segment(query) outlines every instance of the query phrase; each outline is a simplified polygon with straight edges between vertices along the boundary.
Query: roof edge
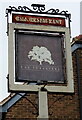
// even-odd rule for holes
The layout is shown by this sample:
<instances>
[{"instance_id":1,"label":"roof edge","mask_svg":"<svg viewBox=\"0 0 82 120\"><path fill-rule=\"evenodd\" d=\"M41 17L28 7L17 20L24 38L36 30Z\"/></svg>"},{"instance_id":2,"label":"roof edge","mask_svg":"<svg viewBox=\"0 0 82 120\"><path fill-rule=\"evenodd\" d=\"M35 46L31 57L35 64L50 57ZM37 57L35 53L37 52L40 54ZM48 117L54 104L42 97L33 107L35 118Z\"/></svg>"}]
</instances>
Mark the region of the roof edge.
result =
<instances>
[{"instance_id":1,"label":"roof edge","mask_svg":"<svg viewBox=\"0 0 82 120\"><path fill-rule=\"evenodd\" d=\"M12 105L13 107L13 103L14 104L23 97L26 93L15 94L15 93L11 96L13 97L8 96L7 98L2 101L2 104L0 104L0 112L7 112L7 111ZM13 99L12 100L12 98L13 98Z\"/></svg>"}]
</instances>

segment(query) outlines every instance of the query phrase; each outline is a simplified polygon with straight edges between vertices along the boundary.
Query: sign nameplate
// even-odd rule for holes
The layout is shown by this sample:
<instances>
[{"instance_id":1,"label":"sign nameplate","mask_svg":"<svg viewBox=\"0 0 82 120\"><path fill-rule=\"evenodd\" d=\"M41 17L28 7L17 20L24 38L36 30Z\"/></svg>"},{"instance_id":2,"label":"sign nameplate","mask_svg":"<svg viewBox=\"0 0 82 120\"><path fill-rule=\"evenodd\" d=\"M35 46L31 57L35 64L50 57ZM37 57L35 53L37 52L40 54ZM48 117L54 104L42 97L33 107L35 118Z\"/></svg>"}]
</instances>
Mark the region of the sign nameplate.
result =
<instances>
[{"instance_id":1,"label":"sign nameplate","mask_svg":"<svg viewBox=\"0 0 82 120\"><path fill-rule=\"evenodd\" d=\"M35 24L44 25L50 25L57 26L66 27L65 19L60 17L51 17L37 16L28 15L20 14L13 14L12 17L12 22L17 23L31 24Z\"/></svg>"}]
</instances>

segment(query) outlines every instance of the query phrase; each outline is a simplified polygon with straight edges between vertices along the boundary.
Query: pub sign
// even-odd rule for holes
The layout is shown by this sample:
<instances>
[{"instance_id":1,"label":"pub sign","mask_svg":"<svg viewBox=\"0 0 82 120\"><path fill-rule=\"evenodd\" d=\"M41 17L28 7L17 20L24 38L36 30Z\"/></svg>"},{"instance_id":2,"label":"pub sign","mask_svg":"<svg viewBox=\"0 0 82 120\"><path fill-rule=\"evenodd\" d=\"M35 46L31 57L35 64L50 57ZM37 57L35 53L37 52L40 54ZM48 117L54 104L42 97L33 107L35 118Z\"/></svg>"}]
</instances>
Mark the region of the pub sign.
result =
<instances>
[{"instance_id":1,"label":"pub sign","mask_svg":"<svg viewBox=\"0 0 82 120\"><path fill-rule=\"evenodd\" d=\"M46 88L49 92L74 92L73 81L72 56L71 58L70 34L70 14L67 14L67 11L61 11L61 12L57 9L51 9L45 12L44 11L44 5L33 4L33 7L34 11L25 6L23 7L19 6L18 8L12 7L10 5L10 9L7 9L7 21L8 46L8 71L9 73L7 78L9 79L9 91L38 91L45 82L47 83ZM12 20L11 24L8 20L9 20L9 12L12 18ZM28 85L24 84L16 84L21 82L28 83ZM68 19L68 26L67 28L67 24L66 19ZM51 84L51 86L49 85L47 84ZM30 84L33 83L32 85Z\"/></svg>"}]
</instances>

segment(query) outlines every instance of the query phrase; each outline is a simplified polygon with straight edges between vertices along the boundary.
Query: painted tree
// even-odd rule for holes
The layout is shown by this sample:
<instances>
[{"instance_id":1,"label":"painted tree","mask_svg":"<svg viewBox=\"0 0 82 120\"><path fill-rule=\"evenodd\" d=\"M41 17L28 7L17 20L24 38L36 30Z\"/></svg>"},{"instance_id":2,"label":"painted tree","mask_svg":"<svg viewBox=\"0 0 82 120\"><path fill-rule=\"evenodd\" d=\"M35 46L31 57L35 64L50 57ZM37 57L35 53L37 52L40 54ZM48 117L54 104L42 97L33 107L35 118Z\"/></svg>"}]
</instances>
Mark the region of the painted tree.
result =
<instances>
[{"instance_id":1,"label":"painted tree","mask_svg":"<svg viewBox=\"0 0 82 120\"><path fill-rule=\"evenodd\" d=\"M42 64L42 62L46 62L50 64L51 65L55 64L54 63L54 61L52 60L50 51L45 47L41 46L43 47L35 46L34 46L30 52L29 50L28 57L30 60L38 61L40 64L41 66Z\"/></svg>"}]
</instances>

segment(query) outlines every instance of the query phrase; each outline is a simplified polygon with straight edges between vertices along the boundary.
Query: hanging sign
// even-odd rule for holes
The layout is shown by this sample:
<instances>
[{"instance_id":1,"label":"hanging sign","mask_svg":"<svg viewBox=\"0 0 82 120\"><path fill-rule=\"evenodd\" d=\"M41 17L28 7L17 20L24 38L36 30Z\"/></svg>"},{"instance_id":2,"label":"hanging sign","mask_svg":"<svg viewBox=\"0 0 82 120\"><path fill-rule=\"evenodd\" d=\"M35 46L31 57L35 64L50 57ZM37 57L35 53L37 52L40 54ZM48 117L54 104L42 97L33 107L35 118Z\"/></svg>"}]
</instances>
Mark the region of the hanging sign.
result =
<instances>
[{"instance_id":1,"label":"hanging sign","mask_svg":"<svg viewBox=\"0 0 82 120\"><path fill-rule=\"evenodd\" d=\"M21 14L13 14L12 17L12 22L17 23L22 23L29 24L33 24L46 25L50 25L57 26L66 27L65 19L64 18L56 17L48 17L40 16L36 16Z\"/></svg>"},{"instance_id":2,"label":"hanging sign","mask_svg":"<svg viewBox=\"0 0 82 120\"><path fill-rule=\"evenodd\" d=\"M16 66L16 72L17 80L15 81L38 81L39 79L40 83L42 81L54 81L56 83L64 83L64 72L65 70L63 66L65 65L63 56L65 56L61 53L63 53L63 36L52 36L54 35L50 36L45 34L45 35L37 33L33 34L25 34L22 32L16 32L16 62L15 60Z\"/></svg>"}]
</instances>

